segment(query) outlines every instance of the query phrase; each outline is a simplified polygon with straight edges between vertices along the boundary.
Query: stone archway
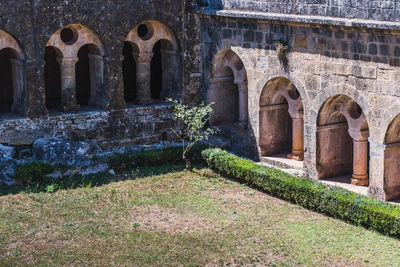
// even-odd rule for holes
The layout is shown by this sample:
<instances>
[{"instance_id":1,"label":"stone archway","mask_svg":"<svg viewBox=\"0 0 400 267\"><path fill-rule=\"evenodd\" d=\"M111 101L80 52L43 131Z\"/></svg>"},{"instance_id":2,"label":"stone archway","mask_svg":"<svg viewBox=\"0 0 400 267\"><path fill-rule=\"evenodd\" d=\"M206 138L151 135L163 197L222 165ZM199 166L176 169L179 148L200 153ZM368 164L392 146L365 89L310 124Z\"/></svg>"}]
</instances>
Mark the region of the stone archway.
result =
<instances>
[{"instance_id":1,"label":"stone archway","mask_svg":"<svg viewBox=\"0 0 400 267\"><path fill-rule=\"evenodd\" d=\"M386 133L384 142L385 146L384 157L384 185L386 196L386 200L391 200L400 197L400 175L399 177L400 169L400 163L399 165L400 157L400 115L397 115L392 121L389 126Z\"/></svg>"},{"instance_id":2,"label":"stone archway","mask_svg":"<svg viewBox=\"0 0 400 267\"><path fill-rule=\"evenodd\" d=\"M105 91L104 78L104 57L106 56L104 47L97 34L83 25L77 24L71 24L59 30L51 36L46 46L47 50L51 49L54 51L48 53L51 55L45 55L46 64L54 64L55 58L58 62L59 72L52 73L49 68L45 68L46 92L46 96L57 96L62 99L51 99L47 97L46 101L60 102L61 110L65 111L76 110L83 106L88 105L102 108L106 108L109 101ZM58 86L58 80L61 80L61 94L53 93L59 89L54 87ZM49 107L53 105L46 104ZM60 77L56 77L59 73Z\"/></svg>"},{"instance_id":3,"label":"stone archway","mask_svg":"<svg viewBox=\"0 0 400 267\"><path fill-rule=\"evenodd\" d=\"M17 113L23 115L26 109L26 102L24 98L27 96L25 83L24 82L24 77L25 57L23 52L18 43L11 35L4 31L0 30L0 93L1 97L0 102L0 113Z\"/></svg>"},{"instance_id":4,"label":"stone archway","mask_svg":"<svg viewBox=\"0 0 400 267\"><path fill-rule=\"evenodd\" d=\"M369 185L368 164L369 144L368 146L369 128L368 123L364 114L360 106L350 97L343 95L335 95L326 100L319 112L317 122L317 163L318 179L352 176L350 180L353 185L365 186Z\"/></svg>"},{"instance_id":5,"label":"stone archway","mask_svg":"<svg viewBox=\"0 0 400 267\"><path fill-rule=\"evenodd\" d=\"M287 79L282 77L276 77L267 82L261 94L259 106L260 125L259 130L259 144L261 152L261 156L265 156L281 154L287 154L288 158L300 161L304 160L304 135L303 104L299 93L294 84Z\"/></svg>"},{"instance_id":6,"label":"stone archway","mask_svg":"<svg viewBox=\"0 0 400 267\"><path fill-rule=\"evenodd\" d=\"M180 49L174 33L171 29L161 22L151 20L143 22L138 25L130 31L125 42L131 45L126 49L131 51L134 61L130 66L131 71L136 70L136 86L128 85L128 80L125 80L125 88L129 87L135 91L135 102L142 104L148 104L152 103L158 99L163 100L168 97L175 98L182 98L181 77L181 61L179 53ZM127 76L129 65L123 65L123 71ZM129 97L130 91L124 91L128 94L124 100L127 102L133 97ZM123 57L128 58L129 54Z\"/></svg>"},{"instance_id":7,"label":"stone archway","mask_svg":"<svg viewBox=\"0 0 400 267\"><path fill-rule=\"evenodd\" d=\"M231 50L225 49L217 53L213 59L210 82L210 88L208 96L210 102L214 102L213 108L215 112L210 122L214 125L228 125L237 124L241 128L246 128L248 124L248 99L247 76L243 62L236 53Z\"/></svg>"}]
</instances>

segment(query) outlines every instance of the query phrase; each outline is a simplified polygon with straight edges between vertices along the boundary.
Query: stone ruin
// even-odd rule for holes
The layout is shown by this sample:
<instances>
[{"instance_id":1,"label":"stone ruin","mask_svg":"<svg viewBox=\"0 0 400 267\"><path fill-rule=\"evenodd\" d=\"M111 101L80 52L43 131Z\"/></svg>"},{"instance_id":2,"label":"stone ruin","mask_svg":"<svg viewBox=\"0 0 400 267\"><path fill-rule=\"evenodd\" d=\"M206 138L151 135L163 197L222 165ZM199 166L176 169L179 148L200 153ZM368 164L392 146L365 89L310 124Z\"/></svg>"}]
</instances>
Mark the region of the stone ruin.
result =
<instances>
[{"instance_id":1,"label":"stone ruin","mask_svg":"<svg viewBox=\"0 0 400 267\"><path fill-rule=\"evenodd\" d=\"M261 161L285 159L299 167L305 176L312 179L334 179L342 177L355 186L368 187L368 194L382 200L400 198L400 4L396 1L307 1L238 0L114 1L71 1L59 3L50 0L36 1L20 1L5 0L0 3L0 142L1 165L11 166L22 157L50 158L34 149L42 141L79 145L101 152L175 141L169 129L176 126L171 119L171 107L163 101L167 97L180 99L186 103L215 102L212 125L221 129L218 138L229 149L240 155ZM276 43L288 44L288 49L283 56Z\"/></svg>"}]
</instances>

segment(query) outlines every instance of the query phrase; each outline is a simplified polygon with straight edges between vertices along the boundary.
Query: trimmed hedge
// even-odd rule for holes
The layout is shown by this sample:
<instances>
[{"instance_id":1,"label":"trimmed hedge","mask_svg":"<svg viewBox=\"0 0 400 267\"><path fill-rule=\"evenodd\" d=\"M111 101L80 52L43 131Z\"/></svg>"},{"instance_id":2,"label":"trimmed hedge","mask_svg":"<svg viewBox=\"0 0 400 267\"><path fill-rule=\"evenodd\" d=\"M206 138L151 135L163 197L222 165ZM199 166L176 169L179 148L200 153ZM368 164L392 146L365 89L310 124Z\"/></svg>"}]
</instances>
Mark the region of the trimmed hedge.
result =
<instances>
[{"instance_id":1,"label":"trimmed hedge","mask_svg":"<svg viewBox=\"0 0 400 267\"><path fill-rule=\"evenodd\" d=\"M133 152L113 155L108 158L107 161L108 165L117 172L131 171L139 167L145 167L158 166L163 164L176 165L180 164L184 164L182 157L182 146L176 146L174 147L169 147L160 149L137 152ZM207 145L200 144L193 146L191 150L186 154L193 164L202 161L202 156L201 152L210 147Z\"/></svg>"},{"instance_id":2,"label":"trimmed hedge","mask_svg":"<svg viewBox=\"0 0 400 267\"><path fill-rule=\"evenodd\" d=\"M212 169L220 173L229 177L260 189L274 196L282 198L300 205L306 208L361 226L373 229L385 234L400 237L400 207L387 203L379 201L373 198L359 195L337 187L333 188L316 181L294 177L282 171L259 165L249 160L244 159L219 149L208 149L202 152L203 158Z\"/></svg>"}]
</instances>

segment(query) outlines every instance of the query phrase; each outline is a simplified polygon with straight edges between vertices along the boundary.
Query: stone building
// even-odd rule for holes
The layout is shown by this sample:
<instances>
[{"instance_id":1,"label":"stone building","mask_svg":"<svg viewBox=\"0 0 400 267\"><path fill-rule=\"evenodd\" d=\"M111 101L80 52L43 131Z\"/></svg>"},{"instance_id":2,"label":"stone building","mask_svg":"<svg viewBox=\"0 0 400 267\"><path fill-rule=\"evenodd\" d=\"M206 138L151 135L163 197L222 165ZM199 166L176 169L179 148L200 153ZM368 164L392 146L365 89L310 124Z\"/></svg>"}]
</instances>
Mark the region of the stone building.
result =
<instances>
[{"instance_id":1,"label":"stone building","mask_svg":"<svg viewBox=\"0 0 400 267\"><path fill-rule=\"evenodd\" d=\"M345 175L353 185L367 187L369 195L385 200L400 198L400 92L400 8L398 1L270 0L199 0L95 1L5 0L0 3L0 142L12 145L29 145L36 139L44 137L95 140L104 148L153 143L171 139L169 128L173 126L170 107L163 102L164 97L180 98L188 103L215 102L212 124L221 129L220 137L227 139L231 150L256 160L272 155L278 155L300 163L306 176L313 179L334 179Z\"/></svg>"}]
</instances>

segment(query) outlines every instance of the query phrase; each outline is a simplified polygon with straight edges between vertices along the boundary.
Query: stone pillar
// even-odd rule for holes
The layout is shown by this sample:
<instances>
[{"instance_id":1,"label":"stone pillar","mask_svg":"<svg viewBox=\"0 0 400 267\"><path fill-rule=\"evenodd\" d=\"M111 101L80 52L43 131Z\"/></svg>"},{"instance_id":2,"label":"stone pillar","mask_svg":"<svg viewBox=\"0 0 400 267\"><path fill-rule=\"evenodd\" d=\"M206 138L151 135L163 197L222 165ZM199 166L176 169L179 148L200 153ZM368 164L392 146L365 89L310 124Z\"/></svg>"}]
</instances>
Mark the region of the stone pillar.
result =
<instances>
[{"instance_id":1,"label":"stone pillar","mask_svg":"<svg viewBox=\"0 0 400 267\"><path fill-rule=\"evenodd\" d=\"M247 128L248 124L248 92L247 81L244 81L237 83L239 92L239 123L241 127L246 128Z\"/></svg>"},{"instance_id":2,"label":"stone pillar","mask_svg":"<svg viewBox=\"0 0 400 267\"><path fill-rule=\"evenodd\" d=\"M12 111L21 115L24 115L26 107L24 105L25 102L23 98L24 94L24 72L23 74L24 66L25 62L23 60L11 58L10 60L11 64L12 71L13 93L13 102Z\"/></svg>"},{"instance_id":3,"label":"stone pillar","mask_svg":"<svg viewBox=\"0 0 400 267\"><path fill-rule=\"evenodd\" d=\"M303 114L298 114L298 116L294 117L292 117L292 154L289 154L287 158L299 161L305 160L304 159L304 125Z\"/></svg>"},{"instance_id":4,"label":"stone pillar","mask_svg":"<svg viewBox=\"0 0 400 267\"><path fill-rule=\"evenodd\" d=\"M358 140L353 140L354 145L353 158L353 173L352 177L351 182L353 185L364 186L368 186L369 184L368 167L368 139L360 139Z\"/></svg>"},{"instance_id":5,"label":"stone pillar","mask_svg":"<svg viewBox=\"0 0 400 267\"><path fill-rule=\"evenodd\" d=\"M178 53L173 50L169 50L161 49L162 63L162 84L161 99L164 99L168 97L177 98L177 93L180 89L176 86L179 86L177 78L177 73L179 72L179 68L177 62L177 57Z\"/></svg>"},{"instance_id":6,"label":"stone pillar","mask_svg":"<svg viewBox=\"0 0 400 267\"><path fill-rule=\"evenodd\" d=\"M105 105L101 102L103 102L105 94L104 89L104 63L102 55L90 54L87 56L89 57L90 77L90 92L89 105L94 106L102 107Z\"/></svg>"},{"instance_id":7,"label":"stone pillar","mask_svg":"<svg viewBox=\"0 0 400 267\"><path fill-rule=\"evenodd\" d=\"M76 97L76 87L75 70L75 66L79 59L78 57L73 57L71 58L58 58L60 66L61 78L61 85L62 95L61 100L62 110L65 111L77 110L79 107Z\"/></svg>"},{"instance_id":8,"label":"stone pillar","mask_svg":"<svg viewBox=\"0 0 400 267\"><path fill-rule=\"evenodd\" d=\"M148 104L152 102L151 93L151 72L150 65L153 55L152 51L147 53L143 52L141 53L134 53L134 58L136 58L137 66L137 77L136 75L137 83L137 102L140 104Z\"/></svg>"}]
</instances>

